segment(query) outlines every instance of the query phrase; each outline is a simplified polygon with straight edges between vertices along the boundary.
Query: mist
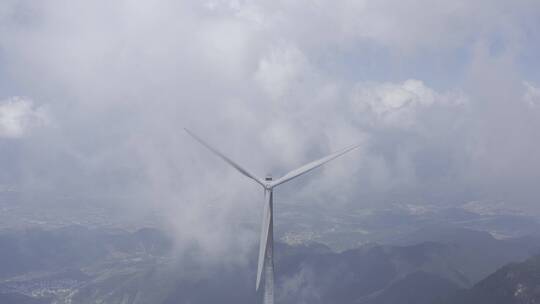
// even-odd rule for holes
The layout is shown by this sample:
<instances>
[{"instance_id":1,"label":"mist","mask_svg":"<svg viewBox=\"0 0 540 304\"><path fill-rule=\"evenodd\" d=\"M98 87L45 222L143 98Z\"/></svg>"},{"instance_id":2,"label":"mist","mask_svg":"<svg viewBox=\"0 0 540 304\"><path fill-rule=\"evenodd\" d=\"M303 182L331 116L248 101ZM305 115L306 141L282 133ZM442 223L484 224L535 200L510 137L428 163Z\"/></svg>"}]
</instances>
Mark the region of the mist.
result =
<instances>
[{"instance_id":1,"label":"mist","mask_svg":"<svg viewBox=\"0 0 540 304\"><path fill-rule=\"evenodd\" d=\"M22 200L44 209L59 205L68 210L76 210L84 204L100 204L135 222L157 213L159 225L173 233L179 250L194 243L202 249L204 259L242 263L257 241L263 194L258 186L228 167L185 134L182 128L188 127L260 177L270 172L276 177L314 159L351 144L361 143L359 150L278 189L277 207L289 204L350 210L401 203L455 206L474 201L504 202L516 209L538 214L538 182L540 178L540 80L538 54L540 50L540 3L536 1L440 1L344 1L339 3L302 1L50 1L5 1L0 6L0 192L14 192Z\"/></svg>"}]
</instances>

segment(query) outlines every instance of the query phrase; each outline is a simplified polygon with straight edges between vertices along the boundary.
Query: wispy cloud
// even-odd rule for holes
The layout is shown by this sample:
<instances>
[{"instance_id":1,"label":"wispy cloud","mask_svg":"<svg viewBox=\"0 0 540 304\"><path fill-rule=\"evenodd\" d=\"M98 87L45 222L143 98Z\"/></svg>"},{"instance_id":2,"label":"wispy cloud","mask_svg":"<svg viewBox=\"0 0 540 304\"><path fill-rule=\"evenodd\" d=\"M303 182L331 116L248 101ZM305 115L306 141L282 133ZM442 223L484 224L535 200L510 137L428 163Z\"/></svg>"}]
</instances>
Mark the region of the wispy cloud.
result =
<instances>
[{"instance_id":1,"label":"wispy cloud","mask_svg":"<svg viewBox=\"0 0 540 304\"><path fill-rule=\"evenodd\" d=\"M0 137L11 138L19 138L24 136L34 128L42 127L46 125L50 122L50 118L44 107L34 107L32 100L21 97L12 97L0 102Z\"/></svg>"}]
</instances>

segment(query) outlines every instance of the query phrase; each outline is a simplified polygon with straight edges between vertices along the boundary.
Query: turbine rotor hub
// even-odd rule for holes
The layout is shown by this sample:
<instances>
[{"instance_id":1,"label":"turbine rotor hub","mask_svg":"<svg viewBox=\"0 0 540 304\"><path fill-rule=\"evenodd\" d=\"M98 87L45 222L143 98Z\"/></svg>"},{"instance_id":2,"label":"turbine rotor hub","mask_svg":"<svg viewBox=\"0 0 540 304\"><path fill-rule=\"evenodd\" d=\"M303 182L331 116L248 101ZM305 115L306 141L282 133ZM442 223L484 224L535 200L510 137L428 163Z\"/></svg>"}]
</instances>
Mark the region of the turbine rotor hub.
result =
<instances>
[{"instance_id":1,"label":"turbine rotor hub","mask_svg":"<svg viewBox=\"0 0 540 304\"><path fill-rule=\"evenodd\" d=\"M267 174L264 179L265 183L264 187L268 190L272 189L271 188L271 183L273 179L272 176L273 175Z\"/></svg>"}]
</instances>

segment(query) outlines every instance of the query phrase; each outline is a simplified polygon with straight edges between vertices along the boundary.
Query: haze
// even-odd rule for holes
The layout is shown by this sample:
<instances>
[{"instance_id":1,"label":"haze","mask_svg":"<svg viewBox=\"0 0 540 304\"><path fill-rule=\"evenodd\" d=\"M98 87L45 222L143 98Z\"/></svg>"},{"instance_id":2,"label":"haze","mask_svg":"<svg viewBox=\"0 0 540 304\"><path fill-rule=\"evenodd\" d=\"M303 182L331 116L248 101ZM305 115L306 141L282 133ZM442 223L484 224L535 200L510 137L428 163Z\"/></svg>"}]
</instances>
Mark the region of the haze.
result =
<instances>
[{"instance_id":1,"label":"haze","mask_svg":"<svg viewBox=\"0 0 540 304\"><path fill-rule=\"evenodd\" d=\"M178 249L195 242L210 260L243 260L257 241L262 191L196 144L182 130L189 127L261 177L270 172L276 176L352 143L361 143L359 150L279 190L276 218L283 206L311 206L335 212L406 204L443 207L460 206L474 202L504 203L507 208L538 215L538 194L540 142L540 2L532 1L299 1L6 1L0 3L0 191L4 194L15 193L18 200L40 211L55 207L73 213L90 204L112 208L125 219L141 223L154 213L160 219L153 223L174 232Z\"/></svg>"}]
</instances>

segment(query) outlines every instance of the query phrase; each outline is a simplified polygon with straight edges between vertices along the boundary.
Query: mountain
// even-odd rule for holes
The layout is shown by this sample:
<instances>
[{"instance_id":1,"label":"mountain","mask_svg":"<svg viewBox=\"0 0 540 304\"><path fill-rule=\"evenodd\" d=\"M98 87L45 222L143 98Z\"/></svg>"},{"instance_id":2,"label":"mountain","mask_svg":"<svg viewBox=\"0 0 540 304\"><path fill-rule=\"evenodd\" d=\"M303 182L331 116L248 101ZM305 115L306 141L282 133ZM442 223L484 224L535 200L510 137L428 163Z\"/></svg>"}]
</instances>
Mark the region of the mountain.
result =
<instances>
[{"instance_id":1,"label":"mountain","mask_svg":"<svg viewBox=\"0 0 540 304\"><path fill-rule=\"evenodd\" d=\"M470 287L510 261L521 261L540 251L540 238L523 238L508 240L497 240L488 233L462 229L433 229L422 231L412 238L419 240L427 240L411 245L396 246L386 245L368 245L338 253L321 250L316 254L305 252L283 256L279 253L291 251L284 244L276 247L277 286L281 292L280 303L427 303L436 298L462 288Z\"/></svg>"},{"instance_id":2,"label":"mountain","mask_svg":"<svg viewBox=\"0 0 540 304\"><path fill-rule=\"evenodd\" d=\"M503 267L483 280L476 284L470 289L461 292L445 301L444 304L533 304L540 303L540 255L539 255L520 263L512 263Z\"/></svg>"},{"instance_id":3,"label":"mountain","mask_svg":"<svg viewBox=\"0 0 540 304\"><path fill-rule=\"evenodd\" d=\"M131 256L135 254L162 255L172 247L172 240L167 238L163 233L154 229L145 228L132 233L117 229L92 229L82 226L67 226L62 228L50 230L33 229L11 232L3 232L0 236L0 279L30 272L45 271L57 271L68 268L78 268L114 256Z\"/></svg>"},{"instance_id":4,"label":"mountain","mask_svg":"<svg viewBox=\"0 0 540 304\"><path fill-rule=\"evenodd\" d=\"M159 230L145 229L131 232L115 229L93 229L77 226L69 226L60 229L5 232L0 235L0 299L18 298L15 303L78 303L170 304L177 303L255 303L260 296L254 289L257 250L255 246L249 260L236 263L206 263L196 247L180 255L175 251L171 237ZM463 229L433 228L428 231L420 231L403 245L386 245L370 244L337 253L325 245L316 243L302 243L293 246L278 242L275 247L276 279L276 302L285 304L312 303L359 304L430 303L438 298L470 287L509 262L523 260L540 249L540 240L534 237L504 240L497 240L487 233Z\"/></svg>"},{"instance_id":5,"label":"mountain","mask_svg":"<svg viewBox=\"0 0 540 304\"><path fill-rule=\"evenodd\" d=\"M422 271L418 271L410 274L392 284L382 292L374 295L371 299L366 300L362 303L369 304L433 304L433 301L441 297L449 296L458 290L458 286L454 283L448 280L433 274L427 273Z\"/></svg>"},{"instance_id":6,"label":"mountain","mask_svg":"<svg viewBox=\"0 0 540 304\"><path fill-rule=\"evenodd\" d=\"M513 238L536 234L540 231L540 219L534 215L512 210L511 205L492 202L473 202L458 206L399 204L360 209L334 208L332 204L321 205L313 209L311 204L303 205L301 201L293 204L285 204L276 209L276 236L281 240L290 244L296 244L305 241L313 241L326 244L336 251L352 249L367 243L390 244L404 244L404 239L416 231L442 227L483 231L488 232L499 239ZM408 244L418 243L414 241Z\"/></svg>"}]
</instances>

